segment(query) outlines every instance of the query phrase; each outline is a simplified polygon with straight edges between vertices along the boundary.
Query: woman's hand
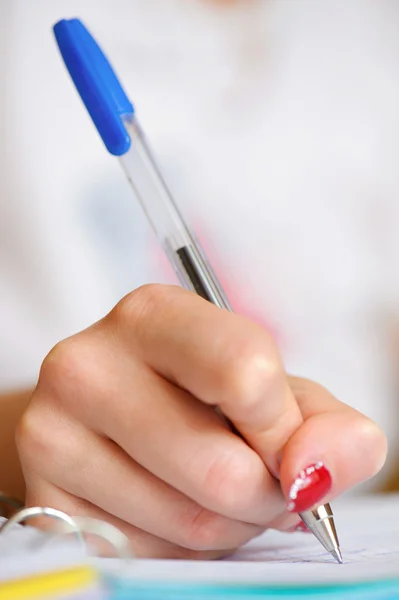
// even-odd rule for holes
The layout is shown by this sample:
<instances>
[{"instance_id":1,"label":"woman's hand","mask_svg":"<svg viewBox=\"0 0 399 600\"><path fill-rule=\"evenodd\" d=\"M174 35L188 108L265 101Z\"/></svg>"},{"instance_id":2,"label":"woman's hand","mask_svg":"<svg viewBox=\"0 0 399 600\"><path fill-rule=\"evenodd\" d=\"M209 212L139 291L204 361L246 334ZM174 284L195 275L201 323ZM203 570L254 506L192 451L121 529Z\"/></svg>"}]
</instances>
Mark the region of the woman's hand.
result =
<instances>
[{"instance_id":1,"label":"woman's hand","mask_svg":"<svg viewBox=\"0 0 399 600\"><path fill-rule=\"evenodd\" d=\"M277 350L268 332L246 319L220 309L197 296L176 287L150 285L142 287L125 297L105 318L88 329L58 344L44 361L36 390L20 424L17 440L27 487L27 505L48 505L74 515L86 515L108 520L129 535L138 556L207 558L225 555L269 527L288 530L300 521L296 513L330 500L346 489L374 475L382 467L386 454L386 439L377 426L367 418L343 404L315 383L287 376ZM233 434L215 407L230 419L244 439Z\"/></svg>"}]
</instances>

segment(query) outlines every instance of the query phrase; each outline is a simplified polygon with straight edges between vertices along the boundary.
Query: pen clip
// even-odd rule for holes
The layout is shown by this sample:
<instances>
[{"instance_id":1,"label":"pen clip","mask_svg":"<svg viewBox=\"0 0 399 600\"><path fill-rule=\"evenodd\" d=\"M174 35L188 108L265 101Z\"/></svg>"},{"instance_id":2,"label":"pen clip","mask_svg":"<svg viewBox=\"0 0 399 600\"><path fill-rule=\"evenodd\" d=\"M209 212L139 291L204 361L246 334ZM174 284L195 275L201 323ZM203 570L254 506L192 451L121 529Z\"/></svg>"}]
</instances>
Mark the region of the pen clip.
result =
<instances>
[{"instance_id":1,"label":"pen clip","mask_svg":"<svg viewBox=\"0 0 399 600\"><path fill-rule=\"evenodd\" d=\"M62 20L54 25L53 30L61 55L78 92L88 111L108 151L112 154L118 156L125 154L129 150L131 141L128 133L125 128L122 117L134 115L134 108L118 80L110 64L97 43L79 19Z\"/></svg>"}]
</instances>

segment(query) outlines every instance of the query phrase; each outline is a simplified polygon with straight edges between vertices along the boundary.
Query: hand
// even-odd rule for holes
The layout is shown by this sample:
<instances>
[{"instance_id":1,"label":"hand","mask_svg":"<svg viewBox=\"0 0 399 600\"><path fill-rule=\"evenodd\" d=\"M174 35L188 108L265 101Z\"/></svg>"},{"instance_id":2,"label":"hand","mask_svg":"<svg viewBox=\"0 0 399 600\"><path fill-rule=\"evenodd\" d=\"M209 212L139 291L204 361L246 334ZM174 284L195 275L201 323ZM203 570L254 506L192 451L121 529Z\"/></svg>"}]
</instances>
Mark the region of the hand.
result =
<instances>
[{"instance_id":1,"label":"hand","mask_svg":"<svg viewBox=\"0 0 399 600\"><path fill-rule=\"evenodd\" d=\"M207 558L225 555L268 528L292 529L299 522L298 512L332 499L346 489L374 475L383 465L386 453L386 438L372 421L332 397L325 389L308 381L287 376L272 338L262 328L239 316L220 309L197 296L174 286L144 286L125 297L105 318L88 329L58 344L44 360L37 388L19 426L17 441L27 488L27 505L48 505L76 516L85 515L108 520L129 535L137 556ZM218 405L247 441L232 433L224 419L213 409ZM298 485L293 484L302 470L311 465L319 466Z\"/></svg>"}]
</instances>

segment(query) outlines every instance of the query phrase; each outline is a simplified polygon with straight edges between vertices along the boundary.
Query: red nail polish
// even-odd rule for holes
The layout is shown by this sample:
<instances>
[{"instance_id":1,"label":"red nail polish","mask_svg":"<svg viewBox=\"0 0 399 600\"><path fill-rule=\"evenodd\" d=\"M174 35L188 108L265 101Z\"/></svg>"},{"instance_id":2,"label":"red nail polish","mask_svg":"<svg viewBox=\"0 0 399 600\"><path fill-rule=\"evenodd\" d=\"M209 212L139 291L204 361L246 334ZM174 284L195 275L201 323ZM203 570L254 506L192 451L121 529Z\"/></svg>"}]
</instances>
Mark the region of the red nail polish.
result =
<instances>
[{"instance_id":1,"label":"red nail polish","mask_svg":"<svg viewBox=\"0 0 399 600\"><path fill-rule=\"evenodd\" d=\"M289 501L287 507L288 512L295 512L299 513L308 510L316 504L328 493L332 486L332 479L330 473L321 461L307 467L301 471L291 486L289 493Z\"/></svg>"}]
</instances>

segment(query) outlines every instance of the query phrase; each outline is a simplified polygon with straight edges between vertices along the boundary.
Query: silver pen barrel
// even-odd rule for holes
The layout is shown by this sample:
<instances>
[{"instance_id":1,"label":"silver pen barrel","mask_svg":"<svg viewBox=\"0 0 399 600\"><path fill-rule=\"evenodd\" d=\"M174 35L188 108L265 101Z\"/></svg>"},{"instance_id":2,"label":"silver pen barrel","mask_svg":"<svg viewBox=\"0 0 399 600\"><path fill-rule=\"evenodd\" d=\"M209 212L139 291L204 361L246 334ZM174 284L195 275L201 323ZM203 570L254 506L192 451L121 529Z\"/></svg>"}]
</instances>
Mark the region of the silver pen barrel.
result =
<instances>
[{"instance_id":1,"label":"silver pen barrel","mask_svg":"<svg viewBox=\"0 0 399 600\"><path fill-rule=\"evenodd\" d=\"M331 507L328 503L315 509L301 513L300 516L302 520L323 546L339 563L343 562L336 530Z\"/></svg>"}]
</instances>

